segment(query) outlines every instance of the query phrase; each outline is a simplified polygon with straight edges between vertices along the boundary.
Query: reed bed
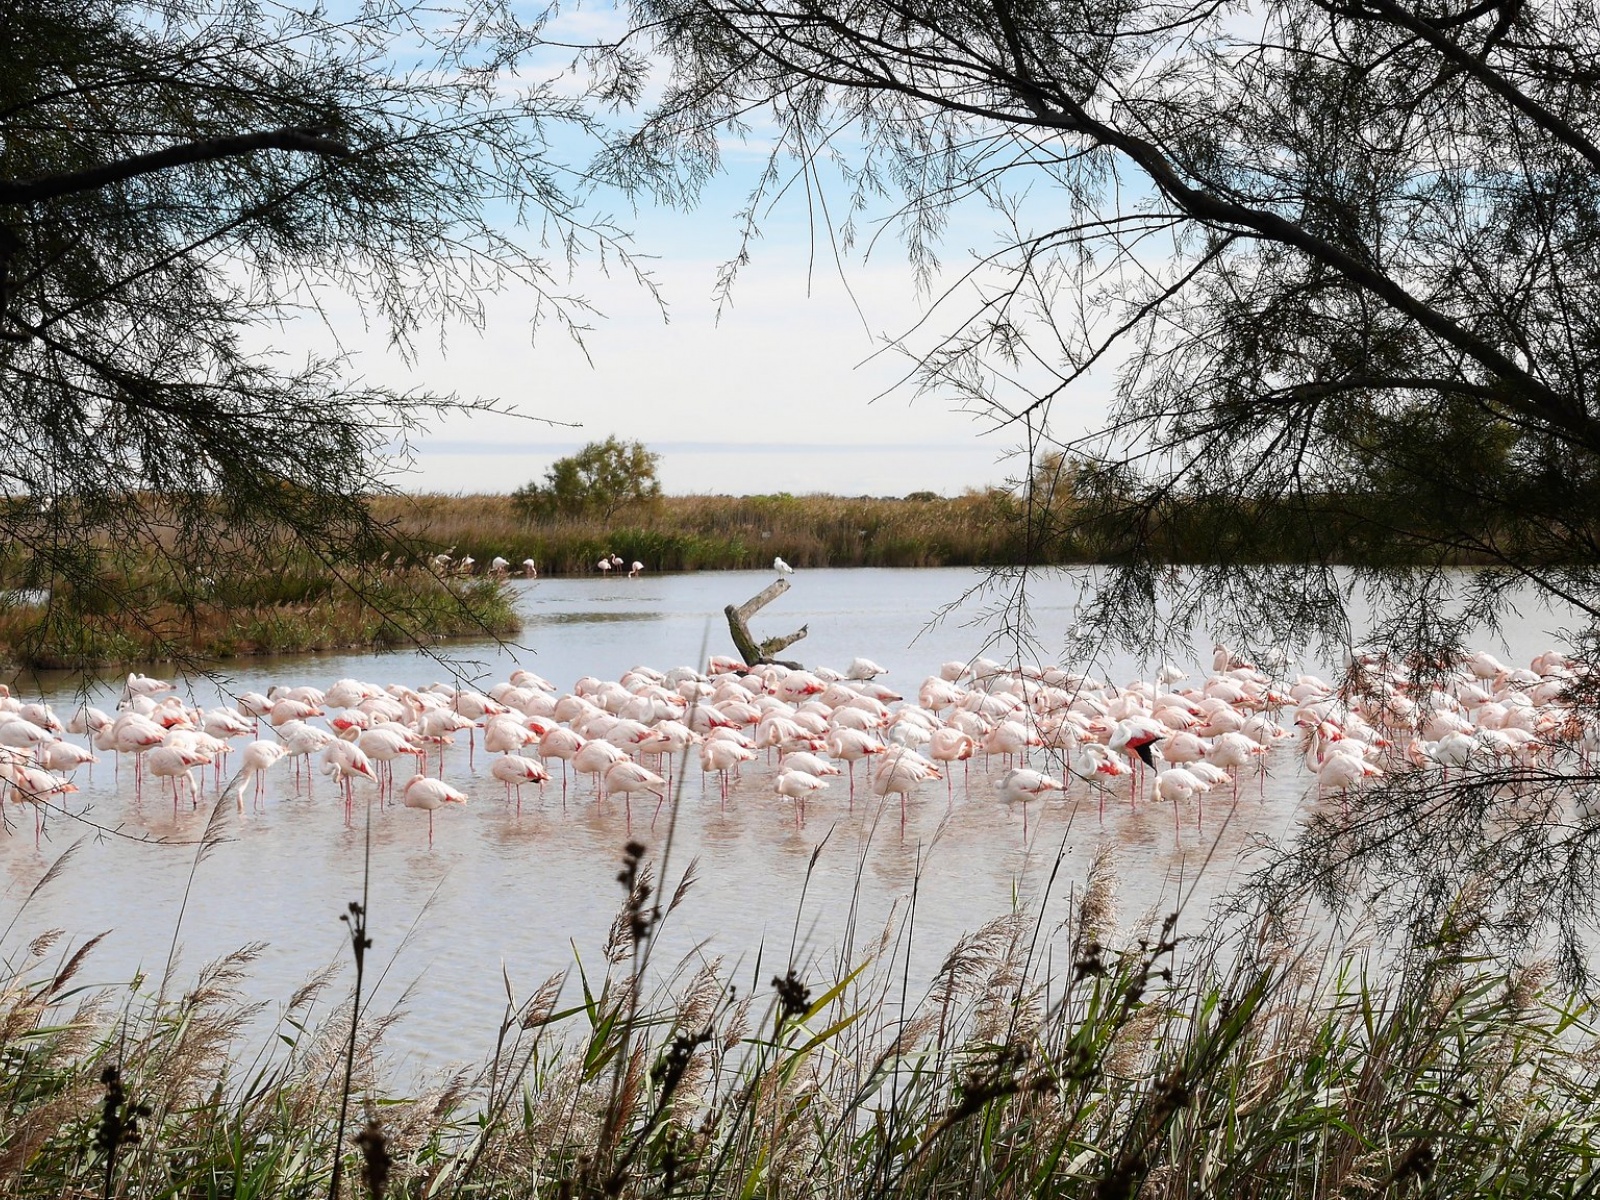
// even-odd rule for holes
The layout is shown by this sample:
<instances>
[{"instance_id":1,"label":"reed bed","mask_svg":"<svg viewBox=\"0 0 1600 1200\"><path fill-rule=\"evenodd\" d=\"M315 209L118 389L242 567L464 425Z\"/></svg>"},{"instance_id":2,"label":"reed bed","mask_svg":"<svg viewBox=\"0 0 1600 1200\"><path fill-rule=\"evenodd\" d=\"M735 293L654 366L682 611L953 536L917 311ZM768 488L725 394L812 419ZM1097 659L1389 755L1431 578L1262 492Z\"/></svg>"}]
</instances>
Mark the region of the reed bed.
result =
<instances>
[{"instance_id":1,"label":"reed bed","mask_svg":"<svg viewBox=\"0 0 1600 1200\"><path fill-rule=\"evenodd\" d=\"M506 991L505 1014L480 1063L399 1093L384 1079L382 1041L394 1015L353 1010L324 974L288 1000L272 1052L240 1047L253 1010L239 989L257 946L210 964L184 989L168 978L117 992L79 987L94 941L67 946L54 931L10 947L0 989L0 1188L19 1196L308 1197L328 1195L337 1150L347 1196L688 1197L1109 1197L1578 1196L1595 1186L1600 1046L1585 1003L1558 992L1538 965L1504 968L1470 953L1471 916L1395 962L1266 915L1191 939L1176 916L1117 925L1114 863L1105 852L1074 888L1068 919L1047 924L1023 909L999 914L961 939L926 987L905 977L915 904L883 931L839 930L837 944L734 971L723 959L697 957L663 973L649 959L664 922L693 897L692 870L661 885L641 846L629 845L619 865L623 902L606 945L570 972L523 993L488 969L479 986ZM337 1136L346 1097L351 1137Z\"/></svg>"},{"instance_id":2,"label":"reed bed","mask_svg":"<svg viewBox=\"0 0 1600 1200\"><path fill-rule=\"evenodd\" d=\"M239 656L344 649L384 649L463 636L509 636L521 627L508 593L494 578L444 578L425 566L393 567L386 563L337 570L305 557L260 568L246 560L201 578L159 570L160 560L147 560L101 587L62 583L48 591L20 589L0 609L0 657L13 665L40 668L79 668L174 659L205 663Z\"/></svg>"},{"instance_id":3,"label":"reed bed","mask_svg":"<svg viewBox=\"0 0 1600 1200\"><path fill-rule=\"evenodd\" d=\"M1299 501L1218 502L1183 496L1148 512L1118 497L1084 497L1067 488L1040 488L1032 494L994 487L947 499L927 491L900 498L845 497L821 495L677 496L626 506L606 520L597 514L561 516L533 512L508 495L386 496L371 501L373 518L414 546L474 559L480 571L497 556L515 565L531 558L543 574L594 573L599 558L614 555L652 571L767 568L776 555L798 568L1076 565L1143 560L1165 563L1296 563L1325 561L1378 566L1408 565L1440 559L1457 566L1492 561L1493 555L1451 542L1441 550L1439 534L1408 526L1403 516L1375 525L1366 511L1327 496L1314 509Z\"/></svg>"},{"instance_id":4,"label":"reed bed","mask_svg":"<svg viewBox=\"0 0 1600 1200\"><path fill-rule=\"evenodd\" d=\"M1010 564L1022 560L1015 501L1007 491L994 490L945 499L926 492L905 499L808 495L662 497L653 503L625 508L608 521L596 516L534 516L521 509L509 495L385 497L372 501L374 518L414 542L476 559L480 567L499 555L515 564L531 557L542 573L592 573L601 555L616 554L628 562L639 561L652 571L767 568L778 555L797 567L924 567Z\"/></svg>"}]
</instances>

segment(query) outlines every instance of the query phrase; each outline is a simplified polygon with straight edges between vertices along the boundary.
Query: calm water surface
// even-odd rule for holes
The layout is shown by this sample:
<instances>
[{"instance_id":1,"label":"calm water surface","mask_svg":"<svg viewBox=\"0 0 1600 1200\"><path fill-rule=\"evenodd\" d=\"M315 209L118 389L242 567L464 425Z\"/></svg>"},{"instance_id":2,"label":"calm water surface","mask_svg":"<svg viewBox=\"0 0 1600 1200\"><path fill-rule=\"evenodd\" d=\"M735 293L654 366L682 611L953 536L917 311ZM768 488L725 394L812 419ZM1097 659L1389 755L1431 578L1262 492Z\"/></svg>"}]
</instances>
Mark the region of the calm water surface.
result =
<instances>
[{"instance_id":1,"label":"calm water surface","mask_svg":"<svg viewBox=\"0 0 1600 1200\"><path fill-rule=\"evenodd\" d=\"M854 914L861 946L916 897L907 971L914 996L959 936L1020 901L1038 905L1060 860L1047 911L1060 916L1101 843L1117 848L1123 923L1170 909L1211 857L1184 920L1198 925L1208 902L1246 872L1258 835L1286 836L1309 800L1293 749L1277 751L1264 787L1250 781L1229 821L1227 799L1211 803L1199 828L1188 811L1177 829L1171 805L1130 804L1124 789L1104 799L1078 783L1066 798L1024 812L994 799L1001 761L954 770L951 789L929 782L909 808L903 833L898 802L884 808L861 787L853 810L838 779L797 825L792 804L770 793L770 765L753 763L722 805L715 775L703 781L695 761L684 778L668 883L695 859L698 880L666 924L653 963L659 975L713 956L738 967L741 986L764 987L792 958L811 983L833 977L842 935ZM581 960L592 977L604 970L601 947L622 895L615 876L630 836L660 854L670 814L652 822L654 803L596 805L589 783L526 790L521 815L463 743L447 752L444 777L470 793L470 805L437 813L434 847L428 848L426 814L397 807L372 813L371 959L384 969L374 1004L407 1010L389 1043L401 1065L430 1066L487 1055L506 998L502 969L520 996ZM271 1015L314 970L348 958L348 933L338 917L360 893L366 825L361 810L348 826L331 782L319 776L309 796L283 765L270 774L265 808L228 821L227 838L195 867L186 910L178 921L195 854L193 845L149 845L54 817L36 850L30 814L14 814L0 844L7 922L51 862L76 842L71 866L20 913L13 937L59 926L75 939L110 930L91 960L93 981L114 984L161 971L177 929L183 982L205 962L255 940L268 943L247 984ZM582 674L614 679L636 664L664 670L730 650L722 606L749 598L772 578L761 572L608 579L556 579L517 584L523 646L452 645L449 662L423 654L295 656L230 665L224 678L183 680L184 690L202 706L277 683L326 686L343 677L420 686L454 676L483 688L525 665L567 690ZM791 591L752 619L758 637L810 626L790 652L808 665L843 667L862 654L889 668L884 682L910 695L944 661L995 652L976 604L934 625L933 614L979 581L966 570L800 572ZM134 805L130 779L104 760L79 776L72 808L102 826L174 841L197 839L208 813L164 801L148 779L145 803ZM1062 577L1037 583L1029 595L1037 628L1047 648L1072 621L1078 587ZM1522 664L1548 644L1556 619L1535 609L1495 650ZM46 694L65 718L80 680L18 680L19 695ZM1119 660L1107 666L1118 683L1148 672L1153 664ZM90 697L109 710L121 681Z\"/></svg>"}]
</instances>

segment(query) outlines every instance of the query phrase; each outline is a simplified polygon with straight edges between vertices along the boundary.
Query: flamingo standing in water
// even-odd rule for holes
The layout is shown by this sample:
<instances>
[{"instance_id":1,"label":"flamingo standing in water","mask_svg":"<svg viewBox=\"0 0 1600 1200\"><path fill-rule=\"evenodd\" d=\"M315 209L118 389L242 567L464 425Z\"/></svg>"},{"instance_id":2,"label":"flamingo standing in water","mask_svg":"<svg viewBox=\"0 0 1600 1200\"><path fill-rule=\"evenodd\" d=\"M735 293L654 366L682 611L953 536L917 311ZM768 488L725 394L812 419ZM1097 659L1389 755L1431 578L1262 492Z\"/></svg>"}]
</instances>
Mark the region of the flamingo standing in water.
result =
<instances>
[{"instance_id":1,"label":"flamingo standing in water","mask_svg":"<svg viewBox=\"0 0 1600 1200\"><path fill-rule=\"evenodd\" d=\"M588 742L572 756L572 766L577 773L595 776L596 802L603 800L602 779L611 766L630 757L620 747L603 739L596 738Z\"/></svg>"},{"instance_id":2,"label":"flamingo standing in water","mask_svg":"<svg viewBox=\"0 0 1600 1200\"><path fill-rule=\"evenodd\" d=\"M796 826L803 824L806 798L814 792L825 789L829 786L826 781L808 772L797 769L781 769L774 778L773 785L776 793L796 801Z\"/></svg>"},{"instance_id":3,"label":"flamingo standing in water","mask_svg":"<svg viewBox=\"0 0 1600 1200\"><path fill-rule=\"evenodd\" d=\"M948 726L941 726L932 733L928 743L928 757L938 763L951 764L955 762L962 762L966 771L970 772L970 761L976 749L976 742L972 736L958 729ZM953 780L946 766L947 800L953 804Z\"/></svg>"},{"instance_id":4,"label":"flamingo standing in water","mask_svg":"<svg viewBox=\"0 0 1600 1200\"><path fill-rule=\"evenodd\" d=\"M827 752L832 758L845 760L848 765L849 787L849 803L853 810L854 766L856 762L873 755L884 754L888 749L882 742L863 731L846 727L836 727L826 735L825 744Z\"/></svg>"},{"instance_id":5,"label":"flamingo standing in water","mask_svg":"<svg viewBox=\"0 0 1600 1200\"><path fill-rule=\"evenodd\" d=\"M440 780L419 774L412 777L403 792L403 803L405 807L428 811L429 823L428 843L431 850L433 843L433 812L444 804L465 804L468 798L465 793Z\"/></svg>"},{"instance_id":6,"label":"flamingo standing in water","mask_svg":"<svg viewBox=\"0 0 1600 1200\"><path fill-rule=\"evenodd\" d=\"M190 769L208 760L196 752L172 745L161 745L150 749L144 756L154 777L172 780L174 814L176 819L179 797L179 780L187 784L191 795L192 803L197 803L194 781L190 773Z\"/></svg>"},{"instance_id":7,"label":"flamingo standing in water","mask_svg":"<svg viewBox=\"0 0 1600 1200\"><path fill-rule=\"evenodd\" d=\"M1106 788L1102 776L1111 777L1132 773L1132 769L1113 756L1105 745L1095 742L1088 742L1083 744L1078 754L1068 760L1067 767L1071 774L1096 785L1099 799L1099 816L1103 822Z\"/></svg>"},{"instance_id":8,"label":"flamingo standing in water","mask_svg":"<svg viewBox=\"0 0 1600 1200\"><path fill-rule=\"evenodd\" d=\"M48 796L65 794L78 791L76 785L49 772L20 762L0 760L0 780L10 784L15 798L20 801L29 802L33 808L35 820L36 850L40 845L42 826L42 808Z\"/></svg>"},{"instance_id":9,"label":"flamingo standing in water","mask_svg":"<svg viewBox=\"0 0 1600 1200\"><path fill-rule=\"evenodd\" d=\"M377 783L377 776L366 753L355 743L334 739L322 747L320 754L324 773L336 778L344 794L347 819L353 807L353 779L359 775Z\"/></svg>"},{"instance_id":10,"label":"flamingo standing in water","mask_svg":"<svg viewBox=\"0 0 1600 1200\"><path fill-rule=\"evenodd\" d=\"M627 820L631 828L631 794L638 793L653 794L658 798L657 815L665 799L666 779L625 757L610 765L604 772L605 789L608 795L620 792L624 795ZM590 743L594 745L602 745L606 743Z\"/></svg>"},{"instance_id":11,"label":"flamingo standing in water","mask_svg":"<svg viewBox=\"0 0 1600 1200\"><path fill-rule=\"evenodd\" d=\"M93 752L64 740L50 743L42 748L39 753L40 764L48 771L72 773L80 766L98 761Z\"/></svg>"},{"instance_id":12,"label":"flamingo standing in water","mask_svg":"<svg viewBox=\"0 0 1600 1200\"><path fill-rule=\"evenodd\" d=\"M245 781L254 781L254 802L259 804L263 789L265 772L285 757L288 751L282 743L257 740L244 747L240 757L241 770L239 791L237 797L238 810L243 811L243 790Z\"/></svg>"},{"instance_id":13,"label":"flamingo standing in water","mask_svg":"<svg viewBox=\"0 0 1600 1200\"><path fill-rule=\"evenodd\" d=\"M407 732L388 727L360 730L355 736L355 743L371 762L376 763L379 776L379 790L380 806L386 790L392 798L393 788L393 763L396 758L409 755L420 760L425 753L424 749L413 742Z\"/></svg>"},{"instance_id":14,"label":"flamingo standing in water","mask_svg":"<svg viewBox=\"0 0 1600 1200\"><path fill-rule=\"evenodd\" d=\"M142 772L143 758L148 752L164 743L166 736L166 730L147 718L132 712L125 712L115 720L109 732L110 747L119 754L132 753L135 758L135 801L142 799Z\"/></svg>"},{"instance_id":15,"label":"flamingo standing in water","mask_svg":"<svg viewBox=\"0 0 1600 1200\"><path fill-rule=\"evenodd\" d=\"M736 771L740 764L757 758L757 752L729 738L710 738L701 745L701 763L703 772L717 771L721 778L721 796L722 810L726 811L729 771Z\"/></svg>"},{"instance_id":16,"label":"flamingo standing in water","mask_svg":"<svg viewBox=\"0 0 1600 1200\"><path fill-rule=\"evenodd\" d=\"M509 802L512 787L516 787L517 813L520 818L522 797L522 786L527 783L537 783L542 786L550 777L547 768L539 761L516 754L504 754L494 760L489 774L505 783Z\"/></svg>"},{"instance_id":17,"label":"flamingo standing in water","mask_svg":"<svg viewBox=\"0 0 1600 1200\"><path fill-rule=\"evenodd\" d=\"M906 819L906 800L917 784L926 780L940 778L941 774L933 764L916 752L902 746L886 752L883 760L874 773L872 784L873 792L886 798L890 794L898 794L900 801L902 835Z\"/></svg>"},{"instance_id":18,"label":"flamingo standing in water","mask_svg":"<svg viewBox=\"0 0 1600 1200\"><path fill-rule=\"evenodd\" d=\"M564 810L567 793L567 765L586 744L586 739L566 727L558 726L551 729L541 736L538 741L539 754L544 760L555 759L562 763L562 801Z\"/></svg>"},{"instance_id":19,"label":"flamingo standing in water","mask_svg":"<svg viewBox=\"0 0 1600 1200\"><path fill-rule=\"evenodd\" d=\"M1007 801L1021 803L1023 808L1024 833L1026 834L1027 816L1027 802L1042 798L1050 791L1065 792L1065 784L1051 777L1031 768L1014 768L1004 776L999 786L999 797Z\"/></svg>"}]
</instances>

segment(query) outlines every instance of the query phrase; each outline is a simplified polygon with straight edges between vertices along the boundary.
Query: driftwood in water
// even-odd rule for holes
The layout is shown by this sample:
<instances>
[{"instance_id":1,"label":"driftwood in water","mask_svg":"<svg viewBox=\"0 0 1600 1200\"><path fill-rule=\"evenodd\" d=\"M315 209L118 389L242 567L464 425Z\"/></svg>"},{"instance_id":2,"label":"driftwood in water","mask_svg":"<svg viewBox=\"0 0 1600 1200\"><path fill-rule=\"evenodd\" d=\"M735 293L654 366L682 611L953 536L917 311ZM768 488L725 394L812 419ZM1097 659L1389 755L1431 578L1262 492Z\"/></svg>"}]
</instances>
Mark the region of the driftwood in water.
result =
<instances>
[{"instance_id":1,"label":"driftwood in water","mask_svg":"<svg viewBox=\"0 0 1600 1200\"><path fill-rule=\"evenodd\" d=\"M770 638L757 644L749 629L748 621L751 616L790 587L787 579L780 577L755 596L738 606L728 605L725 609L732 638L744 662L750 665L761 663L776 663L796 670L803 669L800 664L776 659L772 657L807 635L807 625L787 636Z\"/></svg>"}]
</instances>

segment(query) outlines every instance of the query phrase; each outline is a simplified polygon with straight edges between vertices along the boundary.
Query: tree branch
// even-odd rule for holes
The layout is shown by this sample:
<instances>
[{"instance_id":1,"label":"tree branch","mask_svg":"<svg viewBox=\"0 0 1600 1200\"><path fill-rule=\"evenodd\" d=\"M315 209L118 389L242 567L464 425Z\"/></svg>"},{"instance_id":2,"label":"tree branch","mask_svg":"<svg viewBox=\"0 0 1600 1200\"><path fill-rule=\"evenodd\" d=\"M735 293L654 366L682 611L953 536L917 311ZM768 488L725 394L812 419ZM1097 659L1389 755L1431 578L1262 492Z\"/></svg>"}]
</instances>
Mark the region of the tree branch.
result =
<instances>
[{"instance_id":1,"label":"tree branch","mask_svg":"<svg viewBox=\"0 0 1600 1200\"><path fill-rule=\"evenodd\" d=\"M310 128L284 128L275 130L184 143L81 171L18 182L0 181L0 204L29 204L98 189L132 178L176 167L247 155L266 149L278 149L343 158L353 153L346 144L328 137L325 130Z\"/></svg>"},{"instance_id":2,"label":"tree branch","mask_svg":"<svg viewBox=\"0 0 1600 1200\"><path fill-rule=\"evenodd\" d=\"M1469 75L1489 90L1584 158L1594 168L1600 171L1600 149L1578 129L1516 86L1477 55L1471 54L1429 22L1392 0L1360 0L1358 12L1363 15L1371 15L1408 31L1425 41L1453 66Z\"/></svg>"}]
</instances>

